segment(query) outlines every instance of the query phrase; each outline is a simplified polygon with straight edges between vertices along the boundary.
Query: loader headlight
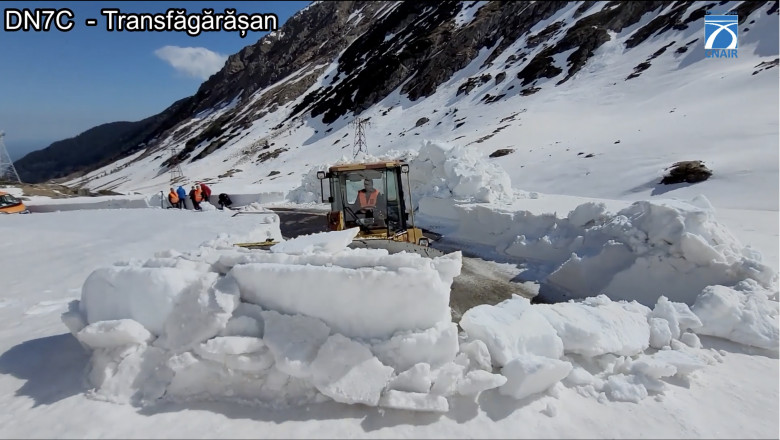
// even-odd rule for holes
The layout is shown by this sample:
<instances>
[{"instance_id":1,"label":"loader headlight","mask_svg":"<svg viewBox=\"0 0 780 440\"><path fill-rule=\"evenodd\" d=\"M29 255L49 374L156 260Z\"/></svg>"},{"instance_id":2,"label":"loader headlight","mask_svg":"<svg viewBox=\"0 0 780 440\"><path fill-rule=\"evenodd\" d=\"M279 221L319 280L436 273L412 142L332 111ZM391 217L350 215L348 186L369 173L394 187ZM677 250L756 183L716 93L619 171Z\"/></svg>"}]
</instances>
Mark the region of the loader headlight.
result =
<instances>
[{"instance_id":1,"label":"loader headlight","mask_svg":"<svg viewBox=\"0 0 780 440\"><path fill-rule=\"evenodd\" d=\"M403 166L402 164L400 168L402 173L408 173L409 171L409 166L408 164L404 164Z\"/></svg>"},{"instance_id":2,"label":"loader headlight","mask_svg":"<svg viewBox=\"0 0 780 440\"><path fill-rule=\"evenodd\" d=\"M318 171L316 175L317 175L317 178L321 180L326 178L326 173L323 171Z\"/></svg>"},{"instance_id":3,"label":"loader headlight","mask_svg":"<svg viewBox=\"0 0 780 440\"><path fill-rule=\"evenodd\" d=\"M421 238L418 240L418 244L422 246L428 247L429 245L429 239L427 238Z\"/></svg>"}]
</instances>

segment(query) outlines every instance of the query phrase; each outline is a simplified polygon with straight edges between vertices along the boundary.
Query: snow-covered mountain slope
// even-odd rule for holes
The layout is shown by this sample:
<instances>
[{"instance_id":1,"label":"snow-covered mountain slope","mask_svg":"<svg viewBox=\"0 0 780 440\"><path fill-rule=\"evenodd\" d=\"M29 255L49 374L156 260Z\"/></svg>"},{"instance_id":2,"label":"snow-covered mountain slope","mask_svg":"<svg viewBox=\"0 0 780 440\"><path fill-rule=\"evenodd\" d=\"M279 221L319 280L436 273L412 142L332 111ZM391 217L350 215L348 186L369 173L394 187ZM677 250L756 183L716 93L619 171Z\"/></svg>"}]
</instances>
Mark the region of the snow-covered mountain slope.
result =
<instances>
[{"instance_id":1,"label":"snow-covered mountain slope","mask_svg":"<svg viewBox=\"0 0 780 440\"><path fill-rule=\"evenodd\" d=\"M311 169L354 157L355 118L368 119L365 129L368 153L375 156L398 156L419 150L426 138L474 148L483 157L505 148L510 154L490 159L508 171L514 188L530 191L624 200L706 195L716 207L763 210L778 210L778 11L777 2L669 2L649 3L591 2L510 4L512 8L534 8L509 18L497 2L464 2L414 8L405 3L345 3L333 23L346 35L361 34L341 38L339 46L317 39L319 46L341 51L330 59L309 47L307 61L275 67L292 73L249 94L221 92L226 98L156 135L142 151L65 183L121 192L155 193L168 187L177 162L184 176L180 183L210 182L215 191L231 193L247 188L286 192L297 187ZM737 58L707 58L704 46L704 13L720 14L732 11L739 15ZM708 181L694 184L659 185L666 168L681 160L702 160L714 173ZM253 47L268 47L262 56L283 60L274 51L275 41L312 42L312 35L291 35L295 22L329 5L325 1L311 6ZM201 87L201 97L210 83L214 94L230 66L237 69L234 55L223 70ZM744 194L733 207L734 194ZM245 60L260 49L241 55Z\"/></svg>"}]
</instances>

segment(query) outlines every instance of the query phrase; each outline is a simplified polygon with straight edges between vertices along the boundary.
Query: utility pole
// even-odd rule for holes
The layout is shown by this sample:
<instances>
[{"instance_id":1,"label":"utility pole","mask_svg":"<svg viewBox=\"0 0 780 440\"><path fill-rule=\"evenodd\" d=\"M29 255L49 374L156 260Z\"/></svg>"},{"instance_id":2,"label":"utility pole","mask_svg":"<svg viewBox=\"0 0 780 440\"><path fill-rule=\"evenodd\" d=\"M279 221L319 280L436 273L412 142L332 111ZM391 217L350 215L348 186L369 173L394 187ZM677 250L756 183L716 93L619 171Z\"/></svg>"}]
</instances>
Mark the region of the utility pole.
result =
<instances>
[{"instance_id":1,"label":"utility pole","mask_svg":"<svg viewBox=\"0 0 780 440\"><path fill-rule=\"evenodd\" d=\"M4 181L14 183L22 183L17 171L5 146L4 139L5 132L0 131L0 181Z\"/></svg>"},{"instance_id":2,"label":"utility pole","mask_svg":"<svg viewBox=\"0 0 780 440\"><path fill-rule=\"evenodd\" d=\"M367 155L368 151L365 136L365 131L364 127L370 125L369 119L356 118L352 124L355 128L355 136L353 144L353 159L357 157L361 152Z\"/></svg>"}]
</instances>

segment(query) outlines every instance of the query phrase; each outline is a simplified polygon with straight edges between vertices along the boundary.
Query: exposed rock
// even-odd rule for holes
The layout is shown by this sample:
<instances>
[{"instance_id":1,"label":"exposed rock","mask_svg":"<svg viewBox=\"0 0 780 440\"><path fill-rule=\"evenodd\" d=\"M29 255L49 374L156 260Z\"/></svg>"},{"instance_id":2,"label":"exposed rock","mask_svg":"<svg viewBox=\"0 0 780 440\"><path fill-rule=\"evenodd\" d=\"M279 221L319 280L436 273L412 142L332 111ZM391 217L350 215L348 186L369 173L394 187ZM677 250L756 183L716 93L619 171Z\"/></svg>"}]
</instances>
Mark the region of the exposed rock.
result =
<instances>
[{"instance_id":1,"label":"exposed rock","mask_svg":"<svg viewBox=\"0 0 780 440\"><path fill-rule=\"evenodd\" d=\"M564 23L563 21L558 21L553 23L547 27L543 30L536 34L528 37L526 45L531 48L538 46L541 43L549 40L553 36L558 33L561 28L563 27Z\"/></svg>"},{"instance_id":2,"label":"exposed rock","mask_svg":"<svg viewBox=\"0 0 780 440\"><path fill-rule=\"evenodd\" d=\"M757 70L752 73L752 75L755 75L761 71L769 69L773 67L777 67L780 62L780 59L777 58L771 61L766 61L762 62L755 66Z\"/></svg>"},{"instance_id":3,"label":"exposed rock","mask_svg":"<svg viewBox=\"0 0 780 440\"><path fill-rule=\"evenodd\" d=\"M637 77L644 71L650 67L651 65L652 64L646 61L641 63L634 67L634 72L629 75L626 79L627 80Z\"/></svg>"},{"instance_id":4,"label":"exposed rock","mask_svg":"<svg viewBox=\"0 0 780 440\"><path fill-rule=\"evenodd\" d=\"M429 122L429 118L425 117L421 117L423 118L418 119L415 125L415 129L417 127L419 127Z\"/></svg>"},{"instance_id":5,"label":"exposed rock","mask_svg":"<svg viewBox=\"0 0 780 440\"><path fill-rule=\"evenodd\" d=\"M702 161L695 160L697 161L684 161L675 163L669 168L667 168L668 172L659 183L664 184L689 183L695 183L707 180L712 175L712 171L705 166Z\"/></svg>"},{"instance_id":6,"label":"exposed rock","mask_svg":"<svg viewBox=\"0 0 780 440\"><path fill-rule=\"evenodd\" d=\"M284 148L280 148L273 151L265 151L259 154L257 160L255 160L259 163L264 162L270 159L278 157L283 152L287 151L288 150Z\"/></svg>"},{"instance_id":7,"label":"exposed rock","mask_svg":"<svg viewBox=\"0 0 780 440\"><path fill-rule=\"evenodd\" d=\"M515 150L511 148L505 148L503 149L499 149L490 154L489 157L492 158L500 157L513 153Z\"/></svg>"}]
</instances>

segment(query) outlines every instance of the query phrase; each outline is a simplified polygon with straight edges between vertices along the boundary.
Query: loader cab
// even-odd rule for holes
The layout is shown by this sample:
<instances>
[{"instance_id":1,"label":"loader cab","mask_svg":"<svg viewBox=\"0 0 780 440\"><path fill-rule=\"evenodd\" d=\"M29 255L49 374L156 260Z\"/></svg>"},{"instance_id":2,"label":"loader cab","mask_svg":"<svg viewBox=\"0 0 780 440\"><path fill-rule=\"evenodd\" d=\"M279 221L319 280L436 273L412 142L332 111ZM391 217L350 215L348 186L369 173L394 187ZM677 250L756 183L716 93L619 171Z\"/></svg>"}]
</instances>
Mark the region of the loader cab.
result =
<instances>
[{"instance_id":1,"label":"loader cab","mask_svg":"<svg viewBox=\"0 0 780 440\"><path fill-rule=\"evenodd\" d=\"M331 231L360 227L359 236L389 237L405 232L409 228L402 182L402 174L408 175L408 165L399 161L331 166L327 172L321 170L317 176L320 180L323 193L323 202L331 203L331 211L328 215L328 227ZM327 179L329 194L326 200L324 183Z\"/></svg>"}]
</instances>

